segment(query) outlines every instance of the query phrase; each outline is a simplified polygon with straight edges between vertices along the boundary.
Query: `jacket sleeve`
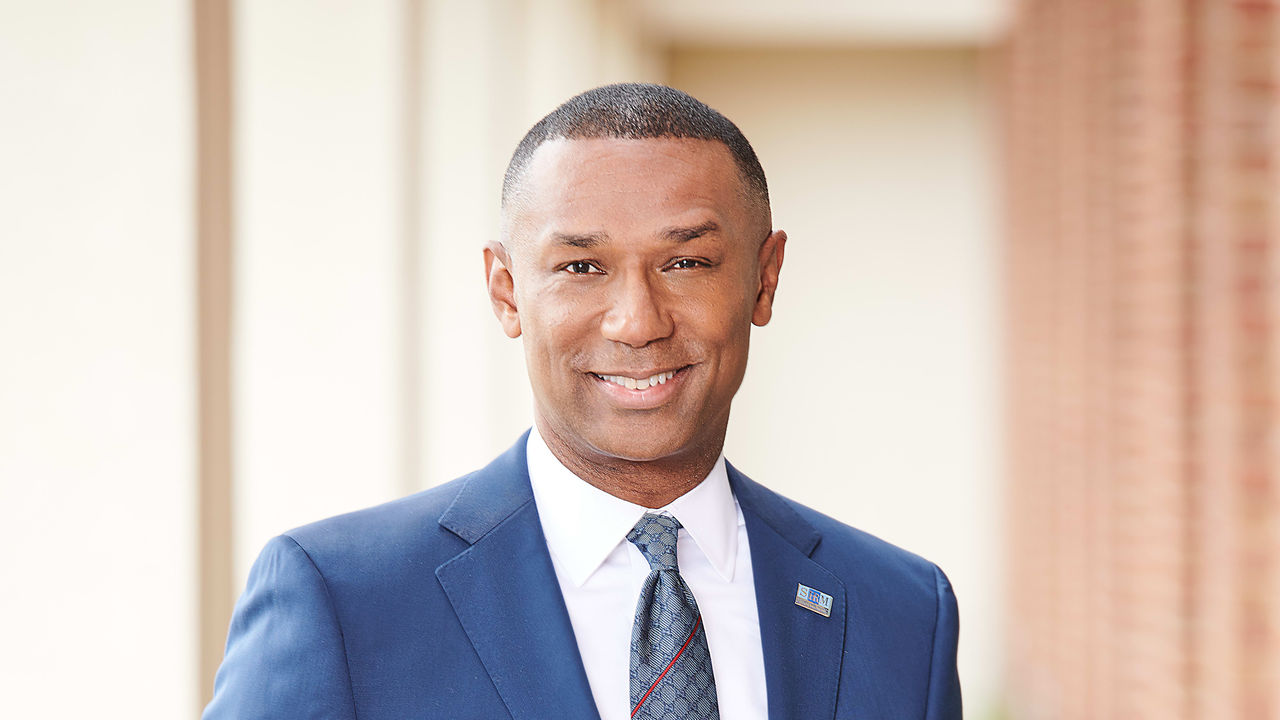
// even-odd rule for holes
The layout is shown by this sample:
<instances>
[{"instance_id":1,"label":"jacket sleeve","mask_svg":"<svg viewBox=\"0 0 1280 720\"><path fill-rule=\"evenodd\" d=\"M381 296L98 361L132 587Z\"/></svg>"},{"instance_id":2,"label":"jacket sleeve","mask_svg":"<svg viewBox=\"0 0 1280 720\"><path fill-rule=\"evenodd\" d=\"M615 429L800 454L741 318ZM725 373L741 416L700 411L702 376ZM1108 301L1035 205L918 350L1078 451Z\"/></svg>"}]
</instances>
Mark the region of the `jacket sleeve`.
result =
<instances>
[{"instance_id":1,"label":"jacket sleeve","mask_svg":"<svg viewBox=\"0 0 1280 720\"><path fill-rule=\"evenodd\" d=\"M203 716L204 720L255 720L260 719L309 720L313 718L339 719L356 717L343 639L326 583L305 551L289 536L279 536L268 543L253 566L245 589L232 616L224 658L216 677L214 695Z\"/></svg>"},{"instance_id":2,"label":"jacket sleeve","mask_svg":"<svg viewBox=\"0 0 1280 720\"><path fill-rule=\"evenodd\" d=\"M957 654L959 623L957 601L947 578L940 569L934 567L937 593L937 613L933 641L926 720L961 720L963 716L960 685L957 667Z\"/></svg>"}]
</instances>

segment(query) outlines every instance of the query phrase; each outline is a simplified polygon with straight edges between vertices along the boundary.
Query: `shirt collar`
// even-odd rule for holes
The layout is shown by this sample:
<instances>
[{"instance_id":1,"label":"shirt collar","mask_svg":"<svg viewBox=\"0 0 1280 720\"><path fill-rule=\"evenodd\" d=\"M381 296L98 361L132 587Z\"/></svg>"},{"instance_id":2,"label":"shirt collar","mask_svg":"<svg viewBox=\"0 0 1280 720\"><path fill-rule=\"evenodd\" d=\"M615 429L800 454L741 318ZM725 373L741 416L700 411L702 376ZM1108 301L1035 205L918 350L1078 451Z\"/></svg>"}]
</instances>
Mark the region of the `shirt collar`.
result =
<instances>
[{"instance_id":1,"label":"shirt collar","mask_svg":"<svg viewBox=\"0 0 1280 720\"><path fill-rule=\"evenodd\" d=\"M536 505L549 550L575 586L581 586L603 563L645 513L652 510L608 494L576 476L554 456L534 426L530 433L527 448L528 470ZM677 518L702 553L725 581L732 581L737 551L738 529L743 519L729 485L725 461L722 455L702 482L660 510Z\"/></svg>"}]
</instances>

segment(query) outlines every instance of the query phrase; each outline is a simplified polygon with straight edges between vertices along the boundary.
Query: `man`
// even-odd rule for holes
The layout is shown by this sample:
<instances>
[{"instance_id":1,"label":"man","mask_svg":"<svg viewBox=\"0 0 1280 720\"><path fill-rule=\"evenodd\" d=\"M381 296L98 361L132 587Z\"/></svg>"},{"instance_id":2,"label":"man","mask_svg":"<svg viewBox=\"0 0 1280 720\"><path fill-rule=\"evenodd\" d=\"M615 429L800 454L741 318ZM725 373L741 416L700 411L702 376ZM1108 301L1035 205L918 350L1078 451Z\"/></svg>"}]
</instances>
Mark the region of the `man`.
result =
<instances>
[{"instance_id":1,"label":"man","mask_svg":"<svg viewBox=\"0 0 1280 720\"><path fill-rule=\"evenodd\" d=\"M597 88L570 100L533 127L514 153L504 182L502 240L484 249L490 300L505 333L522 339L535 401L535 428L486 468L418 495L294 530L267 544L236 610L208 718L729 718L960 718L962 712L956 667L957 609L948 582L936 566L766 490L727 464L721 455L732 399L744 377L751 326L769 322L787 236L772 228L765 177L751 146L730 121L693 98L664 86L628 84Z\"/></svg>"}]
</instances>

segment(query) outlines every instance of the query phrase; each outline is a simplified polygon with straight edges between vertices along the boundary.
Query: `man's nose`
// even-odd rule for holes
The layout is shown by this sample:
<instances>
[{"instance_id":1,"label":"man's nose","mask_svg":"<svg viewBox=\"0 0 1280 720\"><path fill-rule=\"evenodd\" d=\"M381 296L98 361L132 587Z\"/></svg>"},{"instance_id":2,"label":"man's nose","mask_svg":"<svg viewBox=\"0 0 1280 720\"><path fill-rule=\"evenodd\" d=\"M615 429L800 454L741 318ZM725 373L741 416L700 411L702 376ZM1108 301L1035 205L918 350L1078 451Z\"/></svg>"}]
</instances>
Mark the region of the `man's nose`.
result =
<instances>
[{"instance_id":1,"label":"man's nose","mask_svg":"<svg viewBox=\"0 0 1280 720\"><path fill-rule=\"evenodd\" d=\"M636 347L642 347L654 341L670 336L674 328L672 320L664 305L660 291L656 290L646 273L630 273L613 283L609 300L610 306L604 316L601 330L606 339Z\"/></svg>"}]
</instances>

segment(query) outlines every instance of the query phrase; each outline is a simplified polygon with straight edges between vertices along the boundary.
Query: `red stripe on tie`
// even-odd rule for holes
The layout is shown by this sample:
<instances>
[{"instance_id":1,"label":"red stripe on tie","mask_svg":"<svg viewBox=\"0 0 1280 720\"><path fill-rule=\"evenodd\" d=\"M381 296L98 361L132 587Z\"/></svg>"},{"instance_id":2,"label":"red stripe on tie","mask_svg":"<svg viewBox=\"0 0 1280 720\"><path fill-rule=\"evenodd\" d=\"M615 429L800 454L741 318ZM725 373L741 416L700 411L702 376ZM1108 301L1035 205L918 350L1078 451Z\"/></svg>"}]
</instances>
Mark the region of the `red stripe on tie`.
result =
<instances>
[{"instance_id":1,"label":"red stripe on tie","mask_svg":"<svg viewBox=\"0 0 1280 720\"><path fill-rule=\"evenodd\" d=\"M649 696L656 687L689 645L697 631L701 622L701 616L699 615L689 636L670 662L642 697L630 714L632 718L643 705Z\"/></svg>"}]
</instances>

